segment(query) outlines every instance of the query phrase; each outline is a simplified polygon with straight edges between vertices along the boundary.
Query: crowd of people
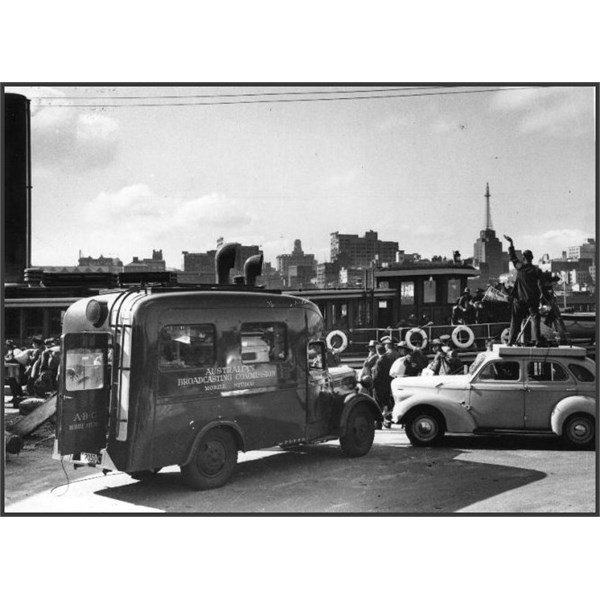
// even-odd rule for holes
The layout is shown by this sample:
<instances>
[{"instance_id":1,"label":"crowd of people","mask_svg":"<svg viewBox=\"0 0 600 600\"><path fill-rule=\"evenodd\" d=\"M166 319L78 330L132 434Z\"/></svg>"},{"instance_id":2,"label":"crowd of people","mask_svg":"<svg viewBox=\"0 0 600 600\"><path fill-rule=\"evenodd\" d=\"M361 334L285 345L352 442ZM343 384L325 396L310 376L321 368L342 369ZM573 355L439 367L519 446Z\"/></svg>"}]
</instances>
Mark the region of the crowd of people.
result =
<instances>
[{"instance_id":1,"label":"crowd of people","mask_svg":"<svg viewBox=\"0 0 600 600\"><path fill-rule=\"evenodd\" d=\"M5 348L4 361L5 365L16 365L18 369L13 369L11 374L5 378L5 385L9 386L13 401L13 405L17 406L22 399L27 396L45 397L49 393L54 392L57 388L58 373L61 360L59 340L53 337L45 339L41 336L33 336L30 348L18 347L12 339L5 340Z\"/></svg>"},{"instance_id":2,"label":"crowd of people","mask_svg":"<svg viewBox=\"0 0 600 600\"><path fill-rule=\"evenodd\" d=\"M389 335L379 340L370 340L369 345L369 353L363 364L360 378L362 382L368 385L372 385L373 396L380 406L384 418L383 425L387 428L391 427L391 417L393 406L391 384L394 378L424 375L460 374L464 372L464 367L457 350L453 346L450 335L444 335L431 341L432 358L428 358L421 349L409 345L404 341L397 342Z\"/></svg>"}]
</instances>

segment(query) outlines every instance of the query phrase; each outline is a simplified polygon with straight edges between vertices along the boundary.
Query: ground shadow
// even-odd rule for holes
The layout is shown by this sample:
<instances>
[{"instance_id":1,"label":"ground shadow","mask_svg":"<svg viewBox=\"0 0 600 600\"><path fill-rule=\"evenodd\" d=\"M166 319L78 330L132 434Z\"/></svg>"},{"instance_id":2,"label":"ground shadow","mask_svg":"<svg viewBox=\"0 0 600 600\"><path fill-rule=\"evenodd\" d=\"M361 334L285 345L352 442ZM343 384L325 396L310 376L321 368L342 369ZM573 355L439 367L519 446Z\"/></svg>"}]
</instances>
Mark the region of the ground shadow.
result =
<instances>
[{"instance_id":1,"label":"ground shadow","mask_svg":"<svg viewBox=\"0 0 600 600\"><path fill-rule=\"evenodd\" d=\"M415 448L407 444L375 443L370 453L363 458L349 459L342 455L337 444L309 446L293 451L281 451L239 464L230 482L223 488L201 492L191 491L184 487L177 471L160 473L151 481L130 483L101 490L97 494L132 504L170 512L225 513L356 513L381 512L399 514L444 513L453 512L496 495L524 486L544 478L546 474L541 471L456 459L465 452L452 446L454 438L449 437L441 446L434 448ZM481 443L470 441L461 437L459 445Z\"/></svg>"}]
</instances>

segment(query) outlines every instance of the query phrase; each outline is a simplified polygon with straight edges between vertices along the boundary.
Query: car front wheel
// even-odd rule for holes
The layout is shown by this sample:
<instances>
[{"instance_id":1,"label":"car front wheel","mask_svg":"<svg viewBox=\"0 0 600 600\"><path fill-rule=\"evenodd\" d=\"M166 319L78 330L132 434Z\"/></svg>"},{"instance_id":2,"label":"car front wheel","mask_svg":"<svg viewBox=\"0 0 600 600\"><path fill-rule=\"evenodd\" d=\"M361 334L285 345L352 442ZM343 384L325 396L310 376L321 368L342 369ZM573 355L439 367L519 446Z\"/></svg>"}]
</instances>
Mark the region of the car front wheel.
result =
<instances>
[{"instance_id":1,"label":"car front wheel","mask_svg":"<svg viewBox=\"0 0 600 600\"><path fill-rule=\"evenodd\" d=\"M363 404L359 404L353 408L349 414L344 435L340 437L340 444L342 452L349 457L359 457L367 454L372 446L374 438L375 424L374 418L367 406Z\"/></svg>"},{"instance_id":2,"label":"car front wheel","mask_svg":"<svg viewBox=\"0 0 600 600\"><path fill-rule=\"evenodd\" d=\"M565 423L563 429L563 438L568 447L583 449L593 447L595 438L595 420L590 415L578 414L570 417Z\"/></svg>"},{"instance_id":3,"label":"car front wheel","mask_svg":"<svg viewBox=\"0 0 600 600\"><path fill-rule=\"evenodd\" d=\"M445 426L442 417L433 411L423 409L417 410L409 414L405 422L405 428L406 434L413 446L428 446L436 444L443 437L445 430Z\"/></svg>"}]
</instances>

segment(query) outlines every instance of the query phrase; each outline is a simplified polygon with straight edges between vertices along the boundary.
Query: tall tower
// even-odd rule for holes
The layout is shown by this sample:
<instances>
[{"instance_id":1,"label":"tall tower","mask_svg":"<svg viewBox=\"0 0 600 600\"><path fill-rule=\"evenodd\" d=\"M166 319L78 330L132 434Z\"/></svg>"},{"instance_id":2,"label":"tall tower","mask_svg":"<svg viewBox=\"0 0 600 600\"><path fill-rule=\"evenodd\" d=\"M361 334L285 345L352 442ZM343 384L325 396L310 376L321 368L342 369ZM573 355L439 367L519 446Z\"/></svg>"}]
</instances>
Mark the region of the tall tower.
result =
<instances>
[{"instance_id":1,"label":"tall tower","mask_svg":"<svg viewBox=\"0 0 600 600\"><path fill-rule=\"evenodd\" d=\"M480 231L480 237L475 241L473 265L480 270L480 283L486 285L497 281L500 275L508 270L508 262L503 255L502 244L500 240L496 237L496 233L492 225L489 183L486 183L485 204L485 220L484 229Z\"/></svg>"},{"instance_id":2,"label":"tall tower","mask_svg":"<svg viewBox=\"0 0 600 600\"><path fill-rule=\"evenodd\" d=\"M490 196L489 187L489 183L486 183L486 192L485 196L486 200L486 211L485 230L493 230L492 220L491 217Z\"/></svg>"}]
</instances>

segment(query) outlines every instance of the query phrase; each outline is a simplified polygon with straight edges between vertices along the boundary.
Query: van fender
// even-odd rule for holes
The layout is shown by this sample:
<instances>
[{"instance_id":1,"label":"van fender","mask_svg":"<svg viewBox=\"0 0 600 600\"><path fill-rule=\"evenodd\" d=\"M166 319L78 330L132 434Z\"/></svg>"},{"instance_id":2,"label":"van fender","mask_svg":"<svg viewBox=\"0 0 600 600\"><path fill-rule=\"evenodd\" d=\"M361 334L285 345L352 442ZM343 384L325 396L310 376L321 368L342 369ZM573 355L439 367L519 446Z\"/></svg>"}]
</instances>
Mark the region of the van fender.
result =
<instances>
[{"instance_id":1,"label":"van fender","mask_svg":"<svg viewBox=\"0 0 600 600\"><path fill-rule=\"evenodd\" d=\"M203 436L210 430L216 428L220 428L232 431L238 447L238 450L245 451L245 440L244 435L240 427L236 422L228 420L220 420L218 421L214 421L204 426L195 436L189 452L185 461L181 463L182 466L190 463L193 459ZM195 425L193 421L190 425L193 429Z\"/></svg>"},{"instance_id":2,"label":"van fender","mask_svg":"<svg viewBox=\"0 0 600 600\"><path fill-rule=\"evenodd\" d=\"M567 397L558 402L554 408L551 415L551 427L553 432L558 435L562 435L562 431L564 423L572 414L579 413L586 413L596 418L596 401L592 397L581 395Z\"/></svg>"},{"instance_id":3,"label":"van fender","mask_svg":"<svg viewBox=\"0 0 600 600\"><path fill-rule=\"evenodd\" d=\"M382 422L383 418L380 408L376 401L371 397L361 392L353 392L344 397L344 403L340 417L340 436L344 435L346 431L347 420L351 410L356 406L362 403L366 404L371 412L375 421Z\"/></svg>"},{"instance_id":4,"label":"van fender","mask_svg":"<svg viewBox=\"0 0 600 600\"><path fill-rule=\"evenodd\" d=\"M446 423L446 430L451 433L471 433L477 428L477 424L469 411L471 409L466 401L460 402L449 402L446 400L441 400L435 396L419 395L395 403L392 415L392 420L397 423L404 424L408 414L413 408L420 407L432 407L441 413Z\"/></svg>"}]
</instances>

